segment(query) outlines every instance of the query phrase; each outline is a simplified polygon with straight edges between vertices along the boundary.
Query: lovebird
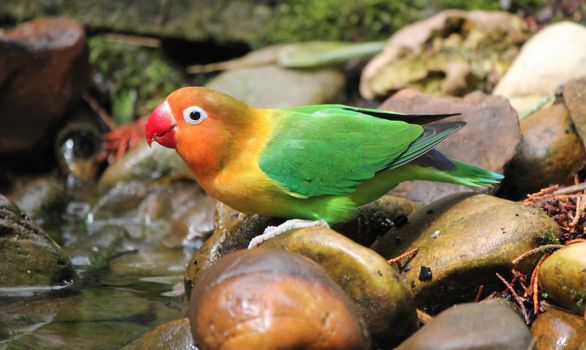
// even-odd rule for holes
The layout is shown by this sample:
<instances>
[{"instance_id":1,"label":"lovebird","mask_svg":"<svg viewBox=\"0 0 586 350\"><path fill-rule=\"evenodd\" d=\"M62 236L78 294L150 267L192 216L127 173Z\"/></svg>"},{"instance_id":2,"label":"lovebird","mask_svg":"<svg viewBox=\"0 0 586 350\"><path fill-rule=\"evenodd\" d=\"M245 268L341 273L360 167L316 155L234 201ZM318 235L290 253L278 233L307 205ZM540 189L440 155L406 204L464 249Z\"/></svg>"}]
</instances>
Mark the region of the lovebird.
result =
<instances>
[{"instance_id":1,"label":"lovebird","mask_svg":"<svg viewBox=\"0 0 586 350\"><path fill-rule=\"evenodd\" d=\"M146 124L146 138L149 145L154 141L166 147L173 148L192 170L199 184L208 194L232 208L247 214L258 214L293 219L278 227L270 227L256 243L290 229L315 225L326 226L351 219L360 205L371 202L384 195L404 180L424 180L485 187L499 183L503 176L476 166L448 158L433 147L465 125L463 121L447 122L435 122L453 114L427 115L410 115L373 109L358 108L339 104L310 105L290 108L258 109L220 92L202 87L184 87L173 92L151 112Z\"/></svg>"}]
</instances>

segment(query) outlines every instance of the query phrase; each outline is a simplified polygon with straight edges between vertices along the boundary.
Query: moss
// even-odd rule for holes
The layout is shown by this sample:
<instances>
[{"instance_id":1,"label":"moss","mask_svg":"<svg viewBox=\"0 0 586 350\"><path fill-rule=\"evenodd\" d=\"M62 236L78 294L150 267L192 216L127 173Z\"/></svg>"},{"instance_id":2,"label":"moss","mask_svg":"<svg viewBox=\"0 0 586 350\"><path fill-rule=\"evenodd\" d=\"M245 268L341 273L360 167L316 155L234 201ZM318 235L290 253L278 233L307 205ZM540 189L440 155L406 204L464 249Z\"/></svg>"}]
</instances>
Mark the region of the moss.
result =
<instances>
[{"instance_id":1,"label":"moss","mask_svg":"<svg viewBox=\"0 0 586 350\"><path fill-rule=\"evenodd\" d=\"M410 2L382 0L362 0L358 1L338 0L322 0L318 1L292 0L287 2L281 1L276 6L274 15L257 38L256 42L257 46L270 43L315 40L365 41L386 38L393 32L404 25L418 18L421 0Z\"/></svg>"},{"instance_id":2,"label":"moss","mask_svg":"<svg viewBox=\"0 0 586 350\"><path fill-rule=\"evenodd\" d=\"M555 233L551 231L546 231L541 234L537 237L537 241L538 245L556 244L560 244L560 240L556 237Z\"/></svg>"},{"instance_id":3,"label":"moss","mask_svg":"<svg viewBox=\"0 0 586 350\"><path fill-rule=\"evenodd\" d=\"M140 47L112 41L100 36L96 36L89 39L90 55L90 61L95 68L94 83L99 90L110 98L113 116L118 123L124 123L145 115L168 94L180 86L185 85L184 76L167 61L159 50Z\"/></svg>"},{"instance_id":4,"label":"moss","mask_svg":"<svg viewBox=\"0 0 586 350\"><path fill-rule=\"evenodd\" d=\"M385 39L401 27L445 9L482 10L499 10L499 2L494 0L415 0L410 2L395 0L322 0L318 1L296 0L279 1L275 7L273 16L252 42L256 46L260 46L273 43L318 40L364 41ZM511 9L539 9L545 4L547 0L512 0Z\"/></svg>"},{"instance_id":5,"label":"moss","mask_svg":"<svg viewBox=\"0 0 586 350\"><path fill-rule=\"evenodd\" d=\"M450 9L450 8L466 10L500 10L499 1L493 0L429 0L425 1L427 8L432 7L438 9ZM547 4L548 0L511 0L510 10L522 9L526 11L534 11L541 8Z\"/></svg>"}]
</instances>

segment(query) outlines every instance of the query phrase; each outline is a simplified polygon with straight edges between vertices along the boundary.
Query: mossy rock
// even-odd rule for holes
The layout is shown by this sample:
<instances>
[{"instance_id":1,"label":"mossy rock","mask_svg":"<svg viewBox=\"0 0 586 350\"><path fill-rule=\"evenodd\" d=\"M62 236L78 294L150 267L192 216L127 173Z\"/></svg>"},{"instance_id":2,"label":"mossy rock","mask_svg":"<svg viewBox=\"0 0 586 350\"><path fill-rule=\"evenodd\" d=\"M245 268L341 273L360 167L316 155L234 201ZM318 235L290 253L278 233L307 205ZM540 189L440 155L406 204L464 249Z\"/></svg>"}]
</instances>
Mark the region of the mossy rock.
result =
<instances>
[{"instance_id":1,"label":"mossy rock","mask_svg":"<svg viewBox=\"0 0 586 350\"><path fill-rule=\"evenodd\" d=\"M564 307L580 315L584 314L586 306L586 243L582 242L569 245L555 252L543 262L539 271L539 278L540 284L549 298Z\"/></svg>"},{"instance_id":2,"label":"mossy rock","mask_svg":"<svg viewBox=\"0 0 586 350\"><path fill-rule=\"evenodd\" d=\"M7 287L8 292L13 287L40 287L39 291L44 290L49 290L54 287L63 288L69 285L78 277L68 257L63 254L61 249L43 230L22 214L18 208L4 196L0 195L0 253L0 287Z\"/></svg>"},{"instance_id":3,"label":"mossy rock","mask_svg":"<svg viewBox=\"0 0 586 350\"><path fill-rule=\"evenodd\" d=\"M543 244L554 243L561 234L561 228L540 209L526 207L521 204L483 194L460 193L446 197L416 211L408 217L407 223L399 229L389 231L373 248L386 258L392 258L417 247L418 253L408 263L410 269L403 274L414 295L416 306L434 312L454 303L473 300L480 285L484 285L485 295L493 291L502 291L502 284L494 274L499 273L507 277L513 267L528 274L538 261L539 253L514 266L512 261L523 253Z\"/></svg>"}]
</instances>

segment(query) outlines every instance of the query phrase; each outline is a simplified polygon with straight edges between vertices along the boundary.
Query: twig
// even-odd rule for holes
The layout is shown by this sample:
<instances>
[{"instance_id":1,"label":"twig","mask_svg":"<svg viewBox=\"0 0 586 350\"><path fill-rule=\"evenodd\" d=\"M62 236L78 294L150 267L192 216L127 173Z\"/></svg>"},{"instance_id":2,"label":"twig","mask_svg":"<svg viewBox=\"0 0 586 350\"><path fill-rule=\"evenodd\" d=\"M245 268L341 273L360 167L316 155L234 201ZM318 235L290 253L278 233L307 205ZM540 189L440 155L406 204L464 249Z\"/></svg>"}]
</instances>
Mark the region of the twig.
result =
<instances>
[{"instance_id":1,"label":"twig","mask_svg":"<svg viewBox=\"0 0 586 350\"><path fill-rule=\"evenodd\" d=\"M504 279L500 274L496 273L496 275L505 285L509 291L510 291L517 302L521 310L524 319L527 325L528 323L529 325L529 318L525 307L522 300L521 299L515 291L511 284Z\"/></svg>"},{"instance_id":2,"label":"twig","mask_svg":"<svg viewBox=\"0 0 586 350\"><path fill-rule=\"evenodd\" d=\"M524 253L518 257L511 262L515 265L528 256L541 251L551 249L558 249L564 247L564 245L558 244L546 244L548 245L543 245L530 250Z\"/></svg>"},{"instance_id":3,"label":"twig","mask_svg":"<svg viewBox=\"0 0 586 350\"><path fill-rule=\"evenodd\" d=\"M568 194L586 190L586 182L582 182L582 183L577 184L557 189L553 194L557 195L564 194Z\"/></svg>"},{"instance_id":4,"label":"twig","mask_svg":"<svg viewBox=\"0 0 586 350\"><path fill-rule=\"evenodd\" d=\"M427 313L422 310L417 308L416 311L419 322L425 325L426 324L430 323L433 319L433 317Z\"/></svg>"},{"instance_id":5,"label":"twig","mask_svg":"<svg viewBox=\"0 0 586 350\"><path fill-rule=\"evenodd\" d=\"M586 239L578 238L576 239L574 239L566 242L565 244L566 246L572 244L584 242L586 242Z\"/></svg>"},{"instance_id":6,"label":"twig","mask_svg":"<svg viewBox=\"0 0 586 350\"><path fill-rule=\"evenodd\" d=\"M522 120L531 115L539 110L544 106L551 100L551 96L544 96L529 108L519 113L518 118L520 120Z\"/></svg>"},{"instance_id":7,"label":"twig","mask_svg":"<svg viewBox=\"0 0 586 350\"><path fill-rule=\"evenodd\" d=\"M577 198L576 208L576 212L572 221L568 226L573 227L577 225L585 208L586 200L584 199L584 195L582 195Z\"/></svg>"},{"instance_id":8,"label":"twig","mask_svg":"<svg viewBox=\"0 0 586 350\"><path fill-rule=\"evenodd\" d=\"M532 202L535 202L543 198L547 195L553 193L559 189L559 185L554 185L549 187L541 189L541 190L536 193L531 194L527 194L527 198L523 201L524 204L528 204Z\"/></svg>"},{"instance_id":9,"label":"twig","mask_svg":"<svg viewBox=\"0 0 586 350\"><path fill-rule=\"evenodd\" d=\"M484 285L480 285L478 289L477 293L474 299L474 302L478 302L480 299L482 293L484 289Z\"/></svg>"},{"instance_id":10,"label":"twig","mask_svg":"<svg viewBox=\"0 0 586 350\"><path fill-rule=\"evenodd\" d=\"M540 259L537 264L532 273L531 279L531 283L533 295L534 314L537 315L539 311L539 296L538 292L539 286L539 280L538 273L542 263L549 255L550 254L544 254Z\"/></svg>"},{"instance_id":11,"label":"twig","mask_svg":"<svg viewBox=\"0 0 586 350\"><path fill-rule=\"evenodd\" d=\"M161 48L161 39L150 37L136 35L132 35L115 33L107 33L102 36L107 40L115 42L137 46L153 48Z\"/></svg>"},{"instance_id":12,"label":"twig","mask_svg":"<svg viewBox=\"0 0 586 350\"><path fill-rule=\"evenodd\" d=\"M396 264L400 263L401 260L414 256L418 253L419 249L418 248L414 248L398 256L391 259L387 260L387 263L393 265L391 264Z\"/></svg>"},{"instance_id":13,"label":"twig","mask_svg":"<svg viewBox=\"0 0 586 350\"><path fill-rule=\"evenodd\" d=\"M117 126L117 125L107 111L102 108L99 104L92 96L85 92L82 97L84 101L88 104L110 130L114 130Z\"/></svg>"}]
</instances>

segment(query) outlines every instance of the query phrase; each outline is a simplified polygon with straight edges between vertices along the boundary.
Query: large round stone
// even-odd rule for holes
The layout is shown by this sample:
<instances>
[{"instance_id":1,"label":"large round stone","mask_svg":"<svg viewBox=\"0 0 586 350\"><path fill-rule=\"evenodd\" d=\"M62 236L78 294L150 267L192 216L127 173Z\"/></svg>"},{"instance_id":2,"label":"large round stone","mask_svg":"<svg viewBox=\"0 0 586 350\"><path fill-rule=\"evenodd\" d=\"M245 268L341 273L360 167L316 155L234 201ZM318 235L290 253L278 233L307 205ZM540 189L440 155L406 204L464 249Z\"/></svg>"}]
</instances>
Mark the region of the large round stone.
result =
<instances>
[{"instance_id":1,"label":"large round stone","mask_svg":"<svg viewBox=\"0 0 586 350\"><path fill-rule=\"evenodd\" d=\"M512 261L521 254L542 244L554 242L561 233L559 226L541 210L524 206L522 204L482 194L460 194L450 196L417 210L408 217L408 222L399 229L389 231L373 248L386 258L392 258L417 247L418 253L408 264L410 269L404 272L404 276L414 295L416 306L433 311L454 303L472 300L482 284L487 295L491 291L501 291L503 286L494 273L508 275L513 267ZM529 273L539 257L538 253L514 267Z\"/></svg>"}]
</instances>

